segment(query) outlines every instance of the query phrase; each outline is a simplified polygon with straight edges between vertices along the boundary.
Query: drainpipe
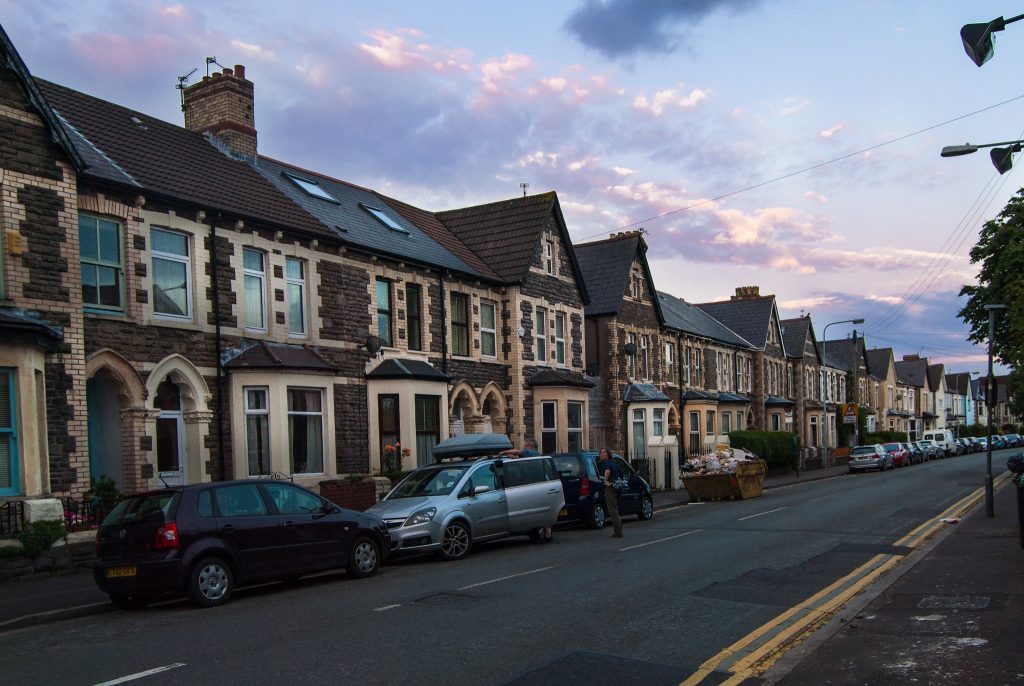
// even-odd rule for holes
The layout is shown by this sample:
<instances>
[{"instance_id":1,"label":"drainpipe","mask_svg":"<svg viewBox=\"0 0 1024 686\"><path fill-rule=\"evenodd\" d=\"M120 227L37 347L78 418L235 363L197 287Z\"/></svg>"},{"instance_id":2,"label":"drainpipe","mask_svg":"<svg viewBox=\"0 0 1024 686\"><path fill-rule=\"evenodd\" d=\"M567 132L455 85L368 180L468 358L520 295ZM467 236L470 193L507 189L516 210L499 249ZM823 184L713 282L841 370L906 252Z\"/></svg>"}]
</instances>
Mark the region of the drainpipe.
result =
<instances>
[{"instance_id":1,"label":"drainpipe","mask_svg":"<svg viewBox=\"0 0 1024 686\"><path fill-rule=\"evenodd\" d=\"M220 218L220 212L212 212L210 220L211 255L211 273L215 327L215 349L216 383L215 403L216 411L216 427L218 439L218 461L219 477L221 481L226 480L226 464L224 448L223 397L223 376L221 360L222 347L221 340L221 317L218 274L219 258L217 252L217 224Z\"/></svg>"},{"instance_id":2,"label":"drainpipe","mask_svg":"<svg viewBox=\"0 0 1024 686\"><path fill-rule=\"evenodd\" d=\"M684 442L686 433L685 427L687 427L688 418L685 413L685 403L683 399L684 392L682 362L684 358L681 334L678 331L676 335L677 349L677 370L678 382L680 390L679 423L679 438L680 456L682 456L684 448L687 448L686 452L688 453L688 444Z\"/></svg>"}]
</instances>

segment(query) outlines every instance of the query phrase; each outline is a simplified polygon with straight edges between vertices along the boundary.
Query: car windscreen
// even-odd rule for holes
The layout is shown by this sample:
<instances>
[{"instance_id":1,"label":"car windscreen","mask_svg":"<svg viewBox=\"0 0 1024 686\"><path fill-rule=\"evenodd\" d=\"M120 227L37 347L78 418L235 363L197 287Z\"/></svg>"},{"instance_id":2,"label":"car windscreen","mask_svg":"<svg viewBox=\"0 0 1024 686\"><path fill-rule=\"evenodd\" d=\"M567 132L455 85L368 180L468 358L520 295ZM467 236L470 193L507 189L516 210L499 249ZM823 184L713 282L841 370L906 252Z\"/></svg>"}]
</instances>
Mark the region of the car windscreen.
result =
<instances>
[{"instance_id":1,"label":"car windscreen","mask_svg":"<svg viewBox=\"0 0 1024 686\"><path fill-rule=\"evenodd\" d=\"M457 466L449 465L426 468L418 470L409 475L388 494L387 499L410 497L447 495L453 491L467 470L467 466Z\"/></svg>"},{"instance_id":2,"label":"car windscreen","mask_svg":"<svg viewBox=\"0 0 1024 686\"><path fill-rule=\"evenodd\" d=\"M888 451L897 451L901 449L900 445L897 443L886 443L883 447Z\"/></svg>"},{"instance_id":3,"label":"car windscreen","mask_svg":"<svg viewBox=\"0 0 1024 686\"><path fill-rule=\"evenodd\" d=\"M875 448L872 446L859 446L852 449L851 455L875 455Z\"/></svg>"},{"instance_id":4,"label":"car windscreen","mask_svg":"<svg viewBox=\"0 0 1024 686\"><path fill-rule=\"evenodd\" d=\"M139 521L145 518L155 517L158 513L165 519L167 518L175 498L178 494L174 492L163 492L133 497L123 500L103 519L102 526L119 525Z\"/></svg>"}]
</instances>

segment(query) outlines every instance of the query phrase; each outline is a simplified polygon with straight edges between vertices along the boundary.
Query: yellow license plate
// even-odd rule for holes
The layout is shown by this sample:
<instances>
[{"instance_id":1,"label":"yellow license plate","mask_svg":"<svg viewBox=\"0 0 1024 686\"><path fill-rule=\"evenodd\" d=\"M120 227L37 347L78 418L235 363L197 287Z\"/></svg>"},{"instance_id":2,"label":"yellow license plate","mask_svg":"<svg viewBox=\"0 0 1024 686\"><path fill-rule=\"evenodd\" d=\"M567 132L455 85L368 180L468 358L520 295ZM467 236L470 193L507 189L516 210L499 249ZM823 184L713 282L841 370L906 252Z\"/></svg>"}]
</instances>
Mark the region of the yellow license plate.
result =
<instances>
[{"instance_id":1,"label":"yellow license plate","mask_svg":"<svg viewBox=\"0 0 1024 686\"><path fill-rule=\"evenodd\" d=\"M106 569L106 578L113 578L134 577L137 571L136 566L132 565L131 566L113 567Z\"/></svg>"},{"instance_id":2,"label":"yellow license plate","mask_svg":"<svg viewBox=\"0 0 1024 686\"><path fill-rule=\"evenodd\" d=\"M569 514L568 513L567 509L561 509L559 513L559 516L566 516Z\"/></svg>"}]
</instances>

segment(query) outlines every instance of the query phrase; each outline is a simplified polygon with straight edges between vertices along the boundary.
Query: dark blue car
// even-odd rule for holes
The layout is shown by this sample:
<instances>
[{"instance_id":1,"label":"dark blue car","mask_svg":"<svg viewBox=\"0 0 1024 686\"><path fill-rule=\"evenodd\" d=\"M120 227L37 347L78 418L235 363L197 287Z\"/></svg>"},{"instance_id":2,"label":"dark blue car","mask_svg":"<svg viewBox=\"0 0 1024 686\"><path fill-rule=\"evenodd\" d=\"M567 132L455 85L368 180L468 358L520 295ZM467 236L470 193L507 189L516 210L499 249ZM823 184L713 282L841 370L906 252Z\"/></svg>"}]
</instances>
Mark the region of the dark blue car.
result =
<instances>
[{"instance_id":1,"label":"dark blue car","mask_svg":"<svg viewBox=\"0 0 1024 686\"><path fill-rule=\"evenodd\" d=\"M598 470L598 451L585 451L572 453L559 453L552 456L557 471L562 482L566 505L559 514L559 521L581 520L591 528L600 529L605 525L607 511L604 499L604 484ZM619 510L621 515L635 514L641 520L652 519L654 509L650 486L635 470L618 455L613 455L623 476L628 482L628 487L619 494Z\"/></svg>"}]
</instances>

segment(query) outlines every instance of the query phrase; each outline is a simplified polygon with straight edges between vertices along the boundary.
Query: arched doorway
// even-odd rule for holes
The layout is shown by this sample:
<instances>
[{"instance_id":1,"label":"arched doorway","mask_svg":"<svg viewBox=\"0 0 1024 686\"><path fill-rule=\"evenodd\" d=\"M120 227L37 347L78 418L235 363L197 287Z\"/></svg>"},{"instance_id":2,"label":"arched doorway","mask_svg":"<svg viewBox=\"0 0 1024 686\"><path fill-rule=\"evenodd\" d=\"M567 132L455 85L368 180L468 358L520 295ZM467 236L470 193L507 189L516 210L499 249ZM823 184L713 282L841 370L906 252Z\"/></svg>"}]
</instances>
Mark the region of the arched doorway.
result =
<instances>
[{"instance_id":1,"label":"arched doorway","mask_svg":"<svg viewBox=\"0 0 1024 686\"><path fill-rule=\"evenodd\" d=\"M158 410L155 443L157 470L160 480L167 485L175 485L187 483L187 466L185 446L184 418L180 388L168 377L158 385L153 407Z\"/></svg>"},{"instance_id":2,"label":"arched doorway","mask_svg":"<svg viewBox=\"0 0 1024 686\"><path fill-rule=\"evenodd\" d=\"M480 423L477 415L476 394L472 386L463 381L452 390L449 410L450 426L449 436L454 436L466 433L479 433L478 427Z\"/></svg>"},{"instance_id":3,"label":"arched doorway","mask_svg":"<svg viewBox=\"0 0 1024 686\"><path fill-rule=\"evenodd\" d=\"M153 460L155 464L154 477L159 476L165 483L195 483L209 480L209 467L210 449L206 443L213 417L208 405L211 396L205 379L192 363L181 355L174 354L159 362L147 378L146 386L150 400L147 433L152 438Z\"/></svg>"},{"instance_id":4,"label":"arched doorway","mask_svg":"<svg viewBox=\"0 0 1024 686\"><path fill-rule=\"evenodd\" d=\"M506 404L503 392L497 385L491 382L484 389L482 393L481 414L484 420L484 433L507 434L507 421Z\"/></svg>"},{"instance_id":5,"label":"arched doorway","mask_svg":"<svg viewBox=\"0 0 1024 686\"><path fill-rule=\"evenodd\" d=\"M111 350L104 349L90 356L86 363L86 388L89 464L89 477L97 482L104 478L113 480L121 492L134 492L144 487L141 465L144 461L137 444L132 438L141 433L145 420L146 411L144 407L146 392L136 371L126 359Z\"/></svg>"}]
</instances>

